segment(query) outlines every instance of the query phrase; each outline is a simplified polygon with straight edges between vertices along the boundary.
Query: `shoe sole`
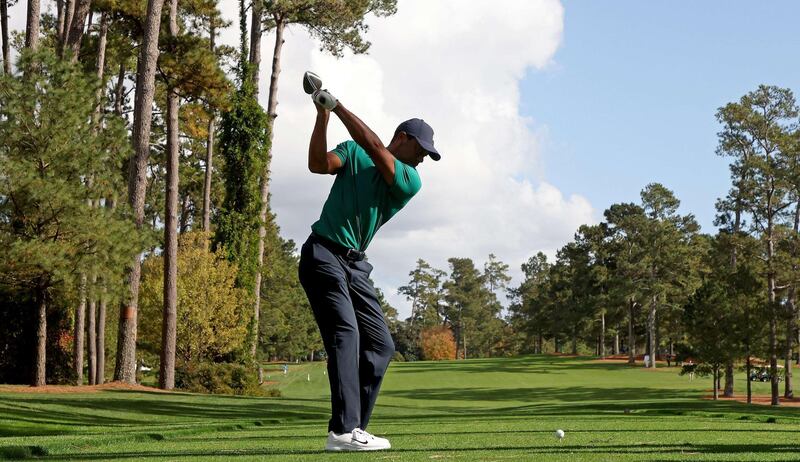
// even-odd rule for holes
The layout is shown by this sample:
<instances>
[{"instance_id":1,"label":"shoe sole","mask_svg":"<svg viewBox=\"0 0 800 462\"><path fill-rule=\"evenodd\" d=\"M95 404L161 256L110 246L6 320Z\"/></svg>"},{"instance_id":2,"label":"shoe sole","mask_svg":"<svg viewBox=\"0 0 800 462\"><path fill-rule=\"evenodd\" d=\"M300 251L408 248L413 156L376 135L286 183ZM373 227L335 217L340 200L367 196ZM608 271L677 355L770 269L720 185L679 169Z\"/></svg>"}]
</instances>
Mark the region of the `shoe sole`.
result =
<instances>
[{"instance_id":1,"label":"shoe sole","mask_svg":"<svg viewBox=\"0 0 800 462\"><path fill-rule=\"evenodd\" d=\"M391 449L391 446L387 447L374 447L352 446L326 446L325 450L328 451L371 451Z\"/></svg>"}]
</instances>

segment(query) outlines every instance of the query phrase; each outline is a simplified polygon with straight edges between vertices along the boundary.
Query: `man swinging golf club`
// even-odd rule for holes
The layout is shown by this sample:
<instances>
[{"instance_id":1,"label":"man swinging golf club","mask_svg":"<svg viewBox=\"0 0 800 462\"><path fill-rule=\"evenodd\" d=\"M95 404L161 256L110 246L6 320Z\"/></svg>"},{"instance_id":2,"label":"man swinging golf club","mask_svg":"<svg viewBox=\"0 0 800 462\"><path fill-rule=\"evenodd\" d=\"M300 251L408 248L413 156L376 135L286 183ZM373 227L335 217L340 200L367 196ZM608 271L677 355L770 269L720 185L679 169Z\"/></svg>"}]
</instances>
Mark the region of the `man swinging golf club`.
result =
<instances>
[{"instance_id":1,"label":"man swinging golf club","mask_svg":"<svg viewBox=\"0 0 800 462\"><path fill-rule=\"evenodd\" d=\"M327 368L330 385L332 413L328 426L327 450L377 450L390 448L389 440L369 434L366 430L383 378L395 349L374 288L369 278L373 266L366 261L365 251L378 229L402 208L422 187L416 168L427 155L438 161L440 156L434 147L431 127L421 119L409 119L398 126L389 145L385 147L373 131L326 90L321 89L321 79L308 71L304 76L303 89L311 95L317 109L316 121L310 140L308 166L311 172L319 174L335 174L336 178L318 220L311 227L312 233L302 247L299 268L300 281L307 295L327 353ZM342 143L328 153L326 133L330 112L336 114L347 129L353 140Z\"/></svg>"}]
</instances>

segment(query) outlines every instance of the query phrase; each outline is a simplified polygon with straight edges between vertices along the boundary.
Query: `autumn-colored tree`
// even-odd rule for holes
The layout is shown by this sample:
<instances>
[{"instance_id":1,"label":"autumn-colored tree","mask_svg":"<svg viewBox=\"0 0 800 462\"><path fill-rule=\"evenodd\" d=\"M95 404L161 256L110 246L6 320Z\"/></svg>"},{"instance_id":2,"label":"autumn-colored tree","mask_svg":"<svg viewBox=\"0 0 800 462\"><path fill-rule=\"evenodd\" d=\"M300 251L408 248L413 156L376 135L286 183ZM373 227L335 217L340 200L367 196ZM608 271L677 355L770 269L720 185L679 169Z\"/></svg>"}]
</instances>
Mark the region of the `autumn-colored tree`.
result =
<instances>
[{"instance_id":1,"label":"autumn-colored tree","mask_svg":"<svg viewBox=\"0 0 800 462\"><path fill-rule=\"evenodd\" d=\"M446 326L437 326L428 328L422 330L420 334L421 340L421 349L424 360L452 360L456 358L456 343L451 329Z\"/></svg>"}]
</instances>

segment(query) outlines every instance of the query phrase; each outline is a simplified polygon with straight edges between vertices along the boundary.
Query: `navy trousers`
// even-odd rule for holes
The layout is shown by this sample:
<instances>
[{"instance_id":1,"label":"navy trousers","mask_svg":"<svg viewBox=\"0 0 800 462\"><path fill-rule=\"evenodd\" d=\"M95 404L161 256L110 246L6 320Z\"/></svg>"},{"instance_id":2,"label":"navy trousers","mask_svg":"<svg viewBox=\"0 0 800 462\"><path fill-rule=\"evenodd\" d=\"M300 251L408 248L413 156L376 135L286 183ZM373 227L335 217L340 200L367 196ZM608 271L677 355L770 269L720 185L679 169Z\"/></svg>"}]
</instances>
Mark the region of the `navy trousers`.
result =
<instances>
[{"instance_id":1,"label":"navy trousers","mask_svg":"<svg viewBox=\"0 0 800 462\"><path fill-rule=\"evenodd\" d=\"M330 385L332 413L327 430L347 434L357 427L366 430L384 376L395 349L374 288L368 277L374 267L365 260L358 261L347 258L312 234L302 247L299 268L300 281L307 295L322 337L328 360L327 367Z\"/></svg>"}]
</instances>

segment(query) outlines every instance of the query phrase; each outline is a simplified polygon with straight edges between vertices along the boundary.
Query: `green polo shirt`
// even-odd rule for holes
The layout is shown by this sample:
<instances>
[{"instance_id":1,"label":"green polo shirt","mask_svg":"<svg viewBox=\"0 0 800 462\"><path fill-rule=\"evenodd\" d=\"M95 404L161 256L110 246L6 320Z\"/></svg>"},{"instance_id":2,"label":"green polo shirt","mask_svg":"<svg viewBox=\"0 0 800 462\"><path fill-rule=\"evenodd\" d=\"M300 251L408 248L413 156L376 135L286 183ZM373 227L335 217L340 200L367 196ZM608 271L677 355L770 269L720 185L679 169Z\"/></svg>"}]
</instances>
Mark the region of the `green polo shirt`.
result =
<instances>
[{"instance_id":1,"label":"green polo shirt","mask_svg":"<svg viewBox=\"0 0 800 462\"><path fill-rule=\"evenodd\" d=\"M338 145L333 151L342 160L342 166L337 173L319 220L312 225L312 231L316 234L349 248L365 251L378 229L407 204L410 199L421 189L421 181L416 169L395 159L395 177L392 185L387 184L372 160L362 147L353 141L347 141Z\"/></svg>"}]
</instances>

